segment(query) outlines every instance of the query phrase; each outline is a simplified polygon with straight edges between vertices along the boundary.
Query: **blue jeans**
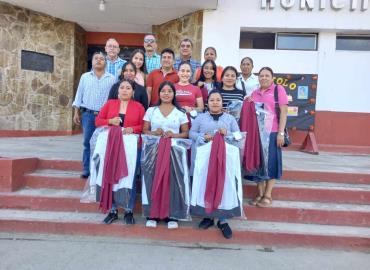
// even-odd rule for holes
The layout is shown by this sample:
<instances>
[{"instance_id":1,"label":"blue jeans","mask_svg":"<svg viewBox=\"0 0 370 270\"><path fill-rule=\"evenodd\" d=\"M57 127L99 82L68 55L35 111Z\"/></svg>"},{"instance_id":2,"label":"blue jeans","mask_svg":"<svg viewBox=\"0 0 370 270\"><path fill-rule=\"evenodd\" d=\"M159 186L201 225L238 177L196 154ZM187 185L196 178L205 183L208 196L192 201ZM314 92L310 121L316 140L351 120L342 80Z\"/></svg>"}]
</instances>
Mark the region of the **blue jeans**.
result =
<instances>
[{"instance_id":1,"label":"blue jeans","mask_svg":"<svg viewBox=\"0 0 370 270\"><path fill-rule=\"evenodd\" d=\"M90 140L96 128L95 123L95 117L96 117L93 113L87 112L83 112L81 121L83 130L83 148L84 146L83 153L83 174L88 175L90 174Z\"/></svg>"}]
</instances>

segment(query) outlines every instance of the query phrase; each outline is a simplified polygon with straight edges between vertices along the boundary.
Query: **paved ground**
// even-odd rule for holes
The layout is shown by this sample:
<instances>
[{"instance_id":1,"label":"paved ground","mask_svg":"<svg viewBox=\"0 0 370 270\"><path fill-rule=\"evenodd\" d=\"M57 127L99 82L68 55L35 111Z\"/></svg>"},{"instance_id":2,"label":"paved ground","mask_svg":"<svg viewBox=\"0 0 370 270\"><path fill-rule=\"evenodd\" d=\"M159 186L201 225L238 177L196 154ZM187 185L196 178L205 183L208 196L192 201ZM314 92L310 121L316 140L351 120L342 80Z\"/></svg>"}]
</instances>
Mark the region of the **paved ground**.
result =
<instances>
[{"instance_id":1,"label":"paved ground","mask_svg":"<svg viewBox=\"0 0 370 270\"><path fill-rule=\"evenodd\" d=\"M7 157L38 157L46 159L81 160L82 152L82 135L75 135L73 136L32 137L10 138L0 138L0 156ZM355 173L370 173L370 155L358 154L351 154L320 152L320 155L313 155L296 151L284 151L283 155L284 159L283 163L285 169L295 170L316 171Z\"/></svg>"},{"instance_id":2,"label":"paved ground","mask_svg":"<svg viewBox=\"0 0 370 270\"><path fill-rule=\"evenodd\" d=\"M347 269L367 269L369 262L369 254L358 252L335 251L303 248L273 248L269 247L208 244L187 244L168 242L160 242L148 240L138 240L92 237L44 235L32 234L14 234L0 233L0 270L24 270L95 269L140 269L144 270L169 269L179 270L184 269L210 269L214 270L221 269L245 270L250 269L258 270L272 269L276 270L303 269L309 270L314 269L336 270Z\"/></svg>"}]
</instances>

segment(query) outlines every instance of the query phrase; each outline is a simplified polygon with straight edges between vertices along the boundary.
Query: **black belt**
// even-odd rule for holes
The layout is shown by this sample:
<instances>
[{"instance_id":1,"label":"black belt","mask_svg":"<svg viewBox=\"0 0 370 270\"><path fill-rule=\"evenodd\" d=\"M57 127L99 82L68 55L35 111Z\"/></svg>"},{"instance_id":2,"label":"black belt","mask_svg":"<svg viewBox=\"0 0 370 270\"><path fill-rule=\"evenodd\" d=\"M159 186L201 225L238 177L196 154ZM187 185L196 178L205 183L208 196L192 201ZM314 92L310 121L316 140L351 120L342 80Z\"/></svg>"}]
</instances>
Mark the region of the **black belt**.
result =
<instances>
[{"instance_id":1,"label":"black belt","mask_svg":"<svg viewBox=\"0 0 370 270\"><path fill-rule=\"evenodd\" d=\"M98 115L99 113L99 111L96 111L92 110L82 107L80 107L80 111L83 113L84 112L91 113L95 115Z\"/></svg>"}]
</instances>

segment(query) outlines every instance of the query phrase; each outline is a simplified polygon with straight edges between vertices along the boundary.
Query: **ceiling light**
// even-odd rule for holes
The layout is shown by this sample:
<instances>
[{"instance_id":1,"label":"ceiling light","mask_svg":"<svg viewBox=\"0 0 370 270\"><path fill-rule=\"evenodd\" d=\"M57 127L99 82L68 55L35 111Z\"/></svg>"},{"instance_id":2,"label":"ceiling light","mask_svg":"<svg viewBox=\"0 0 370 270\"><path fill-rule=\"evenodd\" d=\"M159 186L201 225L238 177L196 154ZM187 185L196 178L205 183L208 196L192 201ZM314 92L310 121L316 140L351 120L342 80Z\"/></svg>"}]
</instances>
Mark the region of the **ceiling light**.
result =
<instances>
[{"instance_id":1,"label":"ceiling light","mask_svg":"<svg viewBox=\"0 0 370 270\"><path fill-rule=\"evenodd\" d=\"M105 11L105 0L101 0L99 6L99 10L101 11Z\"/></svg>"}]
</instances>

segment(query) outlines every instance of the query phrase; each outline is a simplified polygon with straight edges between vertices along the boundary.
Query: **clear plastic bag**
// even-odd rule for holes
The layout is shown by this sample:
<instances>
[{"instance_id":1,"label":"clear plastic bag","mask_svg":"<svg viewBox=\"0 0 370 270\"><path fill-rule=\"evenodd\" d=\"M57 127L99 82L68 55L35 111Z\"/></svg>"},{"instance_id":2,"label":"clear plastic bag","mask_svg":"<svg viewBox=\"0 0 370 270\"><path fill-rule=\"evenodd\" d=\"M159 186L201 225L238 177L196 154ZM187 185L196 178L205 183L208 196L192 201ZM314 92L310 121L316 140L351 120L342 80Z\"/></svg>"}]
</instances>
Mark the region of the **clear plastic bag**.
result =
<instances>
[{"instance_id":1,"label":"clear plastic bag","mask_svg":"<svg viewBox=\"0 0 370 270\"><path fill-rule=\"evenodd\" d=\"M234 117L239 124L240 115L243 104L243 101L237 100L232 100L234 101L230 101L226 108L226 110L230 115L234 116Z\"/></svg>"},{"instance_id":2,"label":"clear plastic bag","mask_svg":"<svg viewBox=\"0 0 370 270\"><path fill-rule=\"evenodd\" d=\"M259 169L253 172L246 172L243 168L243 175L245 175L247 179L252 180L257 182L269 179L268 174L268 163L269 151L270 135L272 127L273 119L273 115L270 111L263 109L263 103L257 103L256 101L255 105L256 115L258 126L260 138L261 146L261 153L262 157L261 164ZM242 149L242 153L244 153L244 149Z\"/></svg>"},{"instance_id":3,"label":"clear plastic bag","mask_svg":"<svg viewBox=\"0 0 370 270\"><path fill-rule=\"evenodd\" d=\"M170 209L169 218L180 220L192 220L189 213L190 205L190 179L187 161L187 151L191 145L191 140L187 139L171 139L171 149L170 158L171 162L170 183ZM158 152L158 148L160 137L148 135L143 135L142 153L141 158L142 195L143 217L150 217L151 201L151 193Z\"/></svg>"},{"instance_id":4,"label":"clear plastic bag","mask_svg":"<svg viewBox=\"0 0 370 270\"><path fill-rule=\"evenodd\" d=\"M240 148L227 142L229 141L233 141L231 136L227 140L225 137L226 155L226 171L224 187L222 198L222 200L217 210L206 214L204 197L205 193L211 149L212 145L212 141L207 143L198 142L194 162L191 203L191 215L214 218L237 218L246 219L243 206L243 193L241 173L240 162ZM243 133L244 137L245 139L245 133Z\"/></svg>"},{"instance_id":5,"label":"clear plastic bag","mask_svg":"<svg viewBox=\"0 0 370 270\"><path fill-rule=\"evenodd\" d=\"M94 133L92 139L90 142L93 153L90 159L90 176L85 185L80 202L99 202L103 183L103 172L106 148L109 128L99 128ZM125 148L126 159L128 171L128 175L120 180L117 184L113 185L113 201L117 207L122 207L128 210L132 210L129 204L131 196L132 187L135 180L137 150L137 146L140 135L134 134L129 135L122 135Z\"/></svg>"}]
</instances>

